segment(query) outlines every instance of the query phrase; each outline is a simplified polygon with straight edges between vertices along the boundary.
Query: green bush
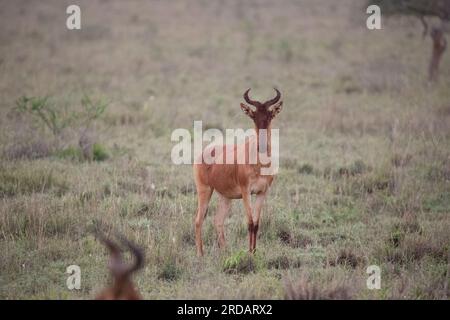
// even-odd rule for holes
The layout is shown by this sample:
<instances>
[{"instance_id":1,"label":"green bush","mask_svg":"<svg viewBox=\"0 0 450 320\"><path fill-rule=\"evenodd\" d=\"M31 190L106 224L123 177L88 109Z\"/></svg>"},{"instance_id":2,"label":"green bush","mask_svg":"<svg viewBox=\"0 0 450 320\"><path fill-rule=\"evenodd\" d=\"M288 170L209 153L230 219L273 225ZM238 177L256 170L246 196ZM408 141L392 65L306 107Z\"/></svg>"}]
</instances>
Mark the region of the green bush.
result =
<instances>
[{"instance_id":1,"label":"green bush","mask_svg":"<svg viewBox=\"0 0 450 320\"><path fill-rule=\"evenodd\" d=\"M16 101L16 109L20 112L29 114L36 118L40 120L41 124L49 129L55 136L59 136L64 128L65 128L74 120L74 115L65 113L62 108L56 108L54 104L50 101L48 96L44 97L28 97L24 96Z\"/></svg>"},{"instance_id":2,"label":"green bush","mask_svg":"<svg viewBox=\"0 0 450 320\"><path fill-rule=\"evenodd\" d=\"M96 141L89 137L86 150L81 144L81 151L74 147L70 147L60 150L62 143L67 144L68 135L66 133L67 129L83 132L79 139L80 143L85 138L84 134L91 129L93 122L97 120L106 110L108 103L101 100L92 100L89 96L85 95L81 100L81 109L71 109L66 105L58 105L48 97L31 97L23 96L16 101L16 110L21 113L28 115L36 119L41 126L50 130L56 140L56 155L61 158L80 159L85 158L96 161L104 161L109 157L108 153L104 147L97 143L91 144ZM13 153L23 154L32 153L28 150L13 150ZM86 156L86 151L90 156Z\"/></svg>"},{"instance_id":3,"label":"green bush","mask_svg":"<svg viewBox=\"0 0 450 320\"><path fill-rule=\"evenodd\" d=\"M109 155L105 147L100 144L96 143L93 146L93 160L96 161L103 161L108 159L109 157Z\"/></svg>"},{"instance_id":4,"label":"green bush","mask_svg":"<svg viewBox=\"0 0 450 320\"><path fill-rule=\"evenodd\" d=\"M232 274L246 274L254 272L262 268L262 262L255 254L251 254L242 250L227 258L223 261L222 268L225 273Z\"/></svg>"}]
</instances>

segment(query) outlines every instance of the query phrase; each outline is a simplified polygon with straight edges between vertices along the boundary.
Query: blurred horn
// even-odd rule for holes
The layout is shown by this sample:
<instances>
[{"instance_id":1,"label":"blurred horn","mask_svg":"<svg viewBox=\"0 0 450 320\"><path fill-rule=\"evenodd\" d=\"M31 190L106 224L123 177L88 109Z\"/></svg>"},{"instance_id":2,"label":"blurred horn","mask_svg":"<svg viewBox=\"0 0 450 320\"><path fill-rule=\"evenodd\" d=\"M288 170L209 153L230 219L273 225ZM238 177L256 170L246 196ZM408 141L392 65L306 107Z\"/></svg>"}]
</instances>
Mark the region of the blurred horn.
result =
<instances>
[{"instance_id":1,"label":"blurred horn","mask_svg":"<svg viewBox=\"0 0 450 320\"><path fill-rule=\"evenodd\" d=\"M124 266L122 261L122 257L120 248L112 241L104 236L102 232L98 230L97 230L96 234L100 241L107 247L110 254L110 261L109 266L112 274L116 276L120 276L123 274L124 270Z\"/></svg>"},{"instance_id":2,"label":"blurred horn","mask_svg":"<svg viewBox=\"0 0 450 320\"><path fill-rule=\"evenodd\" d=\"M252 100L250 99L248 94L250 90L250 87L244 94L243 96L245 100L247 103L256 107L260 106L260 103L257 101Z\"/></svg>"},{"instance_id":3,"label":"blurred horn","mask_svg":"<svg viewBox=\"0 0 450 320\"><path fill-rule=\"evenodd\" d=\"M275 88L273 89L275 90L277 94L276 94L275 98L272 99L265 102L264 105L268 107L276 103L280 100L281 96L281 94L279 90Z\"/></svg>"},{"instance_id":4,"label":"blurred horn","mask_svg":"<svg viewBox=\"0 0 450 320\"><path fill-rule=\"evenodd\" d=\"M130 266L129 266L125 272L128 275L136 271L142 267L144 263L144 256L143 252L139 247L129 240L123 236L122 235L118 235L118 236L122 242L130 251L134 257L134 263Z\"/></svg>"}]
</instances>

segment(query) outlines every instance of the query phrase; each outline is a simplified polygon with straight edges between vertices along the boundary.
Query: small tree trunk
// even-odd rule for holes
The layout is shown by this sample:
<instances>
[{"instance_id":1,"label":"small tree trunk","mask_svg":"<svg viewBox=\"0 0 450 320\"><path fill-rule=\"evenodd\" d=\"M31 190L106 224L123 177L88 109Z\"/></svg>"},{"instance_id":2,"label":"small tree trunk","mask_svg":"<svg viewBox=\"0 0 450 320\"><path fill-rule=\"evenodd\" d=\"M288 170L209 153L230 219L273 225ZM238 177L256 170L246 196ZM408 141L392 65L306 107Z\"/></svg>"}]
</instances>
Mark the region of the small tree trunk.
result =
<instances>
[{"instance_id":1,"label":"small tree trunk","mask_svg":"<svg viewBox=\"0 0 450 320\"><path fill-rule=\"evenodd\" d=\"M81 134L79 140L79 144L84 160L86 160L90 162L93 161L93 147L94 143L93 139L92 134L88 129L85 129Z\"/></svg>"},{"instance_id":2,"label":"small tree trunk","mask_svg":"<svg viewBox=\"0 0 450 320\"><path fill-rule=\"evenodd\" d=\"M429 80L433 82L437 79L438 72L439 66L442 56L445 51L447 43L442 28L433 28L430 34L431 38L432 38L433 42L432 54L429 67Z\"/></svg>"}]
</instances>

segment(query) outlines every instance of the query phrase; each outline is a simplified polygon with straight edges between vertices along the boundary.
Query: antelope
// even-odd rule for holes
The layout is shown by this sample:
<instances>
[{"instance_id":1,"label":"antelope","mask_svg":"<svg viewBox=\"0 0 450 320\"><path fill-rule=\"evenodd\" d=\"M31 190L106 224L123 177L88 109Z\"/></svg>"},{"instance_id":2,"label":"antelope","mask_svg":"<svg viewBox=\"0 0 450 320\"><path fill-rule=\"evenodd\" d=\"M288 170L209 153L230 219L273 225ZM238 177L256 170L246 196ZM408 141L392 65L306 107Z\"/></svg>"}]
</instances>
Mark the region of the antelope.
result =
<instances>
[{"instance_id":1,"label":"antelope","mask_svg":"<svg viewBox=\"0 0 450 320\"><path fill-rule=\"evenodd\" d=\"M198 205L195 221L195 236L197 253L199 257L203 256L202 225L208 209L208 204L215 189L218 195L218 208L214 218L214 223L217 234L219 248L225 248L224 222L230 210L232 199L242 199L244 204L247 222L249 238L249 252L254 253L256 249L256 240L262 207L274 178L274 174L266 175L261 175L261 169L269 164L263 164L258 156L256 163L252 164L248 161L250 157L249 153L251 140L247 139L244 144L239 146L235 144L231 146L222 145L216 149L215 159L225 156L232 149L235 155L238 147L244 147L245 153L245 163L241 164L236 162L229 164L216 161L210 164L200 161L193 165L194 177L197 191ZM253 120L256 133L256 144L258 153L264 149L270 157L271 153L271 122L282 109L283 101L280 101L281 95L280 91L276 89L276 97L263 103L249 99L249 88L243 95L245 101L254 108L242 103L240 105L243 112ZM251 208L251 194L256 194L255 207ZM262 128L266 131L268 135L259 135Z\"/></svg>"},{"instance_id":2,"label":"antelope","mask_svg":"<svg viewBox=\"0 0 450 320\"><path fill-rule=\"evenodd\" d=\"M121 250L116 243L108 239L98 232L97 235L101 241L108 249L110 254L109 269L113 279L113 284L103 290L96 296L95 300L141 300L142 296L135 287L131 278L133 273L142 267L144 262L144 256L142 251L134 244L125 238L120 236L121 241L131 252L134 256L135 262L131 265L126 265L122 260L122 255Z\"/></svg>"}]
</instances>

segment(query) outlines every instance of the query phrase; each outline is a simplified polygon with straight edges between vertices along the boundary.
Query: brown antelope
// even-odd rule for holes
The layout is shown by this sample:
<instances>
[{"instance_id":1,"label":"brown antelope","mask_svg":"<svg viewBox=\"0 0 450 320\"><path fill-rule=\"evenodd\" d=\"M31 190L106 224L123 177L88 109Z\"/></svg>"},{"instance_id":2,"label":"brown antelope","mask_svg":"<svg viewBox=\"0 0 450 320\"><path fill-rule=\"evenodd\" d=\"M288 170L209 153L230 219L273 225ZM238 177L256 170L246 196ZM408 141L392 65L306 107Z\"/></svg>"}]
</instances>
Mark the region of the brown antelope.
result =
<instances>
[{"instance_id":1,"label":"brown antelope","mask_svg":"<svg viewBox=\"0 0 450 320\"><path fill-rule=\"evenodd\" d=\"M120 248L112 241L108 239L98 232L97 235L101 241L108 249L110 253L109 269L113 279L113 284L109 287L104 289L96 296L96 300L141 300L142 297L135 287L131 278L133 273L143 266L144 260L143 252L135 245L123 237L120 237L121 242L129 249L134 256L135 262L131 265L126 265L122 260L122 254Z\"/></svg>"},{"instance_id":2,"label":"brown antelope","mask_svg":"<svg viewBox=\"0 0 450 320\"><path fill-rule=\"evenodd\" d=\"M264 202L269 188L275 175L261 175L261 169L271 165L261 162L259 156L260 148L264 149L270 158L271 154L271 122L277 114L281 111L283 102L280 101L281 95L277 88L275 97L263 103L249 99L249 88L243 95L246 102L254 108L242 103L241 108L253 121L255 126L258 157L254 164L249 161L250 139L245 141L244 145L236 145L231 146L222 145L216 149L215 159L227 156L231 149L235 156L238 147L243 147L245 151L245 161L242 165L234 159L234 163L228 164L223 161L219 163L215 162L208 164L203 160L193 166L195 180L198 198L198 207L195 222L195 228L197 255L203 256L202 226L213 191L217 191L219 197L218 208L214 220L218 238L218 244L221 249L225 246L224 221L229 213L232 199L243 199L249 232L249 250L252 254L256 248L256 240L262 206ZM256 194L255 205L252 209L251 200L251 194ZM260 135L260 130L268 135Z\"/></svg>"}]
</instances>

